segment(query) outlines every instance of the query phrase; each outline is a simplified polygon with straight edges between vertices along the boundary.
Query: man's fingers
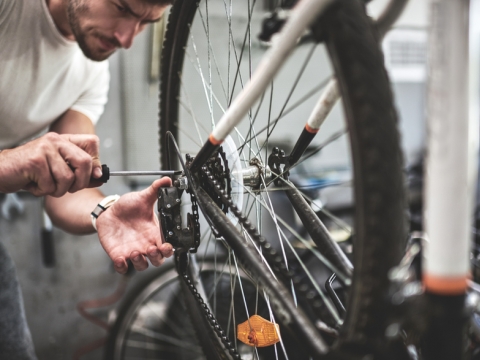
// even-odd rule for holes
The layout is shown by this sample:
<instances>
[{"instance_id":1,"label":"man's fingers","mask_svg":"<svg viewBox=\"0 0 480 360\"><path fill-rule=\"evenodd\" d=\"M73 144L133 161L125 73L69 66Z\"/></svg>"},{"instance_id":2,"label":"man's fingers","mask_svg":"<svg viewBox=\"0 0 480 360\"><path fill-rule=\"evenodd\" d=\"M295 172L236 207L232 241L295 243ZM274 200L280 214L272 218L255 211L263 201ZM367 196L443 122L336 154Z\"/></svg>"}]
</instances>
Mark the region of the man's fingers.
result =
<instances>
[{"instance_id":1,"label":"man's fingers","mask_svg":"<svg viewBox=\"0 0 480 360\"><path fill-rule=\"evenodd\" d=\"M81 149L86 152L94 159L99 159L99 139L96 135L84 134L69 134L65 135L61 135L69 141Z\"/></svg>"},{"instance_id":2,"label":"man's fingers","mask_svg":"<svg viewBox=\"0 0 480 360\"><path fill-rule=\"evenodd\" d=\"M98 158L93 160L92 167L93 168L92 173L93 178L97 179L101 177L102 175L102 166L100 161Z\"/></svg>"},{"instance_id":3,"label":"man's fingers","mask_svg":"<svg viewBox=\"0 0 480 360\"><path fill-rule=\"evenodd\" d=\"M63 158L56 153L48 153L46 158L47 162L48 170L46 169L42 170L43 175L39 176L37 184L39 189L48 189L47 193L54 197L60 197L62 196L71 189L75 182L76 177L69 165L63 160ZM50 172L50 176L45 175L46 171Z\"/></svg>"},{"instance_id":4,"label":"man's fingers","mask_svg":"<svg viewBox=\"0 0 480 360\"><path fill-rule=\"evenodd\" d=\"M118 258L116 258L113 263L114 263L114 267L115 271L121 274L126 274L128 270L128 265L125 259L126 258L120 257Z\"/></svg>"},{"instance_id":5,"label":"man's fingers","mask_svg":"<svg viewBox=\"0 0 480 360\"><path fill-rule=\"evenodd\" d=\"M162 253L163 257L168 258L172 256L174 252L172 245L169 243L163 243L158 246L159 251Z\"/></svg>"},{"instance_id":6,"label":"man's fingers","mask_svg":"<svg viewBox=\"0 0 480 360\"><path fill-rule=\"evenodd\" d=\"M84 152L80 149L76 147L72 144L62 146L61 154L74 176L74 181L69 189L68 188L69 192L73 193L87 187L90 182L92 171L92 161L88 154Z\"/></svg>"},{"instance_id":7,"label":"man's fingers","mask_svg":"<svg viewBox=\"0 0 480 360\"><path fill-rule=\"evenodd\" d=\"M164 257L162 253L154 246L150 246L147 252L147 256L150 261L152 265L157 267L163 264L164 260Z\"/></svg>"},{"instance_id":8,"label":"man's fingers","mask_svg":"<svg viewBox=\"0 0 480 360\"><path fill-rule=\"evenodd\" d=\"M137 271L142 271L148 268L148 263L144 255L137 251L133 251L130 255L130 259L134 267Z\"/></svg>"},{"instance_id":9,"label":"man's fingers","mask_svg":"<svg viewBox=\"0 0 480 360\"><path fill-rule=\"evenodd\" d=\"M98 148L95 148L96 145L92 145L86 146L85 143L89 143L96 144L95 137L91 135L69 135L69 140L74 139L81 138L83 142L64 141L59 147L60 154L70 167L75 176L75 180L69 191L73 193L84 188L88 187L93 171L101 165L98 156ZM83 148L77 145L78 144L83 145Z\"/></svg>"}]
</instances>

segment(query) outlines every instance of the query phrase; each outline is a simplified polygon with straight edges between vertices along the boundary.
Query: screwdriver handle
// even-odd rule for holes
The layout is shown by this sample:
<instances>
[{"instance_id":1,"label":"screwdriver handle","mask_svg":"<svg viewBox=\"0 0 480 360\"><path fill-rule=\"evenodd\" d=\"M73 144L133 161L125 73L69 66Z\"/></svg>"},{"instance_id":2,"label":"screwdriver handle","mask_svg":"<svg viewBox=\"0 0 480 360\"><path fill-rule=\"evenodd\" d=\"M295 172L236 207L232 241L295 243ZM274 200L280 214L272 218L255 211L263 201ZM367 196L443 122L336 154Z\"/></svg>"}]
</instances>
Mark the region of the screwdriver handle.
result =
<instances>
[{"instance_id":1,"label":"screwdriver handle","mask_svg":"<svg viewBox=\"0 0 480 360\"><path fill-rule=\"evenodd\" d=\"M102 176L99 178L95 178L91 177L90 181L90 185L87 187L98 187L107 182L110 178L110 171L107 165L103 163L102 168Z\"/></svg>"},{"instance_id":2,"label":"screwdriver handle","mask_svg":"<svg viewBox=\"0 0 480 360\"><path fill-rule=\"evenodd\" d=\"M96 179L94 179L103 182L101 183L106 183L110 178L110 172L109 168L106 164L102 164L102 175L100 178Z\"/></svg>"}]
</instances>

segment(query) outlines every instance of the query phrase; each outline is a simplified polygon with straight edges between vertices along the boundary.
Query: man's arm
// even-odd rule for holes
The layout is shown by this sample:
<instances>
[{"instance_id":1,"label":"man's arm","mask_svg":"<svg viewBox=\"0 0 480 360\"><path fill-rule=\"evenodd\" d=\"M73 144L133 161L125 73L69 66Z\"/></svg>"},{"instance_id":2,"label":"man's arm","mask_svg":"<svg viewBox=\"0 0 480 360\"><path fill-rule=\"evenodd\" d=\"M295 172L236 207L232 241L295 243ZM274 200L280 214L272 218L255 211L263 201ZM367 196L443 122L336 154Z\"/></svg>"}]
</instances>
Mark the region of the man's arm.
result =
<instances>
[{"instance_id":1,"label":"man's arm","mask_svg":"<svg viewBox=\"0 0 480 360\"><path fill-rule=\"evenodd\" d=\"M125 194L112 206L98 216L96 225L100 242L103 247L112 260L116 271L124 274L128 268L126 260L130 259L136 270L145 270L148 266L147 257L154 266L162 265L165 257L170 257L173 253L171 245L163 242L159 224L153 209L157 196L158 189L163 186L170 186L172 181L168 178L163 178L155 181L149 188L142 191ZM46 209L51 217L53 223L67 231L79 234L90 233L94 231L90 216L91 212L105 196L98 189L85 189L72 194L67 194L60 198L46 197ZM52 125L51 130L61 133L77 134L81 133L94 134L94 127L89 118L78 112L69 109L64 116Z\"/></svg>"}]
</instances>

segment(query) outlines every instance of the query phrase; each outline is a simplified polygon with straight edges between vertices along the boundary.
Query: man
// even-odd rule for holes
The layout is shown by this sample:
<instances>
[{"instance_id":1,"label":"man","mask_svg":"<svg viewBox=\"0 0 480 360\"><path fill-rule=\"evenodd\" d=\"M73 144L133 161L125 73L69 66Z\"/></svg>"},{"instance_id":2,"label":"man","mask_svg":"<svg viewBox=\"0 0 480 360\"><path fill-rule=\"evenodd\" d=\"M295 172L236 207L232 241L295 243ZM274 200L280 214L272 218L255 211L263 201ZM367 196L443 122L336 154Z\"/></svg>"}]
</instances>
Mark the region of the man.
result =
<instances>
[{"instance_id":1,"label":"man","mask_svg":"<svg viewBox=\"0 0 480 360\"><path fill-rule=\"evenodd\" d=\"M107 197L95 188L89 188L90 179L101 177L98 139L94 134L94 125L102 113L108 90L108 63L104 61L118 48L130 48L134 38L148 24L159 20L171 0L0 0L0 150L0 192L11 192L24 189L38 196L45 196L45 207L54 224L71 233L86 234L97 230L101 244L112 260L117 273L127 272L127 259L138 270L147 269L149 260L156 267L172 254L172 247L162 241L158 222L153 212L158 187L171 185L169 179L156 180L147 190L113 198ZM20 300L13 264L0 243L0 359L35 359ZM50 129L46 135L24 143L46 128ZM95 209L96 216L89 215Z\"/></svg>"}]
</instances>

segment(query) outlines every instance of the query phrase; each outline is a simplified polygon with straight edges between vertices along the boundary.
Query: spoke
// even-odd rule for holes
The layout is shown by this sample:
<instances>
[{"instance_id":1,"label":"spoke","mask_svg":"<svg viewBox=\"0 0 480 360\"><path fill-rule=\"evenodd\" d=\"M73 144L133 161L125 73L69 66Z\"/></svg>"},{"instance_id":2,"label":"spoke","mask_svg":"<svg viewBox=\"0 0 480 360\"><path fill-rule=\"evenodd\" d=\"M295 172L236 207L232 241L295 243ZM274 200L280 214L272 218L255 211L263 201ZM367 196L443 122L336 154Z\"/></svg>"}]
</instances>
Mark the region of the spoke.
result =
<instances>
[{"instance_id":1,"label":"spoke","mask_svg":"<svg viewBox=\"0 0 480 360\"><path fill-rule=\"evenodd\" d=\"M208 237L208 240L204 250L203 259L205 259L207 255L207 251L208 251L211 240L214 237L209 226L207 229L201 237L200 243L202 244L203 242L202 240L207 233L211 236ZM203 270L203 261L199 266L200 272Z\"/></svg>"},{"instance_id":2,"label":"spoke","mask_svg":"<svg viewBox=\"0 0 480 360\"><path fill-rule=\"evenodd\" d=\"M228 96L227 91L223 82L219 67L217 61L216 56L211 43L210 38L209 18L208 15L208 7L207 5L208 1L206 1L206 6L207 10L206 11L207 21L205 21L205 19L202 13L200 8L198 8L198 13L202 21L202 24L206 35L208 40L207 39L208 45L208 56L212 56L213 60L221 86L227 101L228 101Z\"/></svg>"},{"instance_id":3,"label":"spoke","mask_svg":"<svg viewBox=\"0 0 480 360\"><path fill-rule=\"evenodd\" d=\"M210 85L207 85L207 87L208 91L212 93L213 98L219 107L223 114L226 111L224 107L221 103L220 101L213 90ZM186 52L186 54L188 58L192 65L192 66L199 75L200 77L202 76L201 71L198 67L194 60L191 56L189 52Z\"/></svg>"},{"instance_id":4,"label":"spoke","mask_svg":"<svg viewBox=\"0 0 480 360\"><path fill-rule=\"evenodd\" d=\"M271 268L270 264L268 262L263 255L262 252L261 247L260 249L251 237L246 230L242 230L244 235L250 242L254 247L261 258L263 263L265 264L269 271L272 276L278 281L276 275Z\"/></svg>"},{"instance_id":5,"label":"spoke","mask_svg":"<svg viewBox=\"0 0 480 360\"><path fill-rule=\"evenodd\" d=\"M250 316L247 303L245 298L245 294L243 288L242 280L240 276L240 272L239 271L237 262L236 257L233 251L232 250L233 259L236 271L237 279L238 279L238 283L240 287L245 310L250 328L251 330L252 328L249 320L250 318Z\"/></svg>"},{"instance_id":6,"label":"spoke","mask_svg":"<svg viewBox=\"0 0 480 360\"><path fill-rule=\"evenodd\" d=\"M259 142L258 144L258 139L255 132L253 124L254 124L250 118L250 128L254 134L253 133L253 137L255 140L255 144L257 149L261 148L260 147ZM252 152L254 156L255 158L256 156L256 154Z\"/></svg>"},{"instance_id":7,"label":"spoke","mask_svg":"<svg viewBox=\"0 0 480 360\"><path fill-rule=\"evenodd\" d=\"M189 131L187 131L182 127L184 126L177 125L177 127L181 132L183 134L188 137L188 138L194 142L194 144L201 148L202 144L202 138L200 133L199 124L196 119L192 112L190 112L183 102L179 102L187 111L192 117L193 120L197 131L197 135L199 136L199 140L195 139L191 136Z\"/></svg>"},{"instance_id":8,"label":"spoke","mask_svg":"<svg viewBox=\"0 0 480 360\"><path fill-rule=\"evenodd\" d=\"M279 119L282 117L283 113L291 98L299 82L302 77L305 70L310 61L315 49L317 45L315 44L314 44L307 55L306 59L305 59L299 72L290 91L278 116L272 127L267 132L267 137L268 139L275 128L278 122L278 118Z\"/></svg>"},{"instance_id":9,"label":"spoke","mask_svg":"<svg viewBox=\"0 0 480 360\"><path fill-rule=\"evenodd\" d=\"M248 157L248 160L244 153L242 149L246 146L248 148L250 156L251 155L255 155L254 149L252 149L251 145L247 143L238 128L235 128L235 131L239 139L239 143L241 143L243 144L240 150L237 147L237 152L241 153L243 158L244 163L248 164L251 158L251 156ZM252 139L251 137L250 140Z\"/></svg>"},{"instance_id":10,"label":"spoke","mask_svg":"<svg viewBox=\"0 0 480 360\"><path fill-rule=\"evenodd\" d=\"M319 205L316 201L303 192L302 191L302 195L308 202L312 204L312 208L315 207L327 216L338 225L345 230L351 234L353 233L351 226L331 213L322 206L324 205ZM278 177L279 180L289 188L296 188L300 190L300 188L295 186L290 182L286 180L282 177ZM264 191L270 191L268 192L277 191L284 191L286 188L281 187L274 189L264 189ZM246 192L251 192L245 186ZM268 183L271 184L271 182Z\"/></svg>"},{"instance_id":11,"label":"spoke","mask_svg":"<svg viewBox=\"0 0 480 360\"><path fill-rule=\"evenodd\" d=\"M209 93L205 78L203 74L202 68L198 54L195 40L194 39L192 32L190 32L190 36L193 50L194 50L200 75L202 82L203 87L210 113L213 122L213 105L209 98Z\"/></svg>"},{"instance_id":12,"label":"spoke","mask_svg":"<svg viewBox=\"0 0 480 360\"><path fill-rule=\"evenodd\" d=\"M277 334L279 336L280 342L285 358L288 360L288 356L286 350L284 346L283 340L279 331ZM271 322L276 323L274 315L270 305L270 302L266 300L270 316ZM278 356L276 344L275 343L275 349L276 357L278 360ZM270 299L269 298L265 291L264 292L264 296L266 299Z\"/></svg>"},{"instance_id":13,"label":"spoke","mask_svg":"<svg viewBox=\"0 0 480 360\"><path fill-rule=\"evenodd\" d=\"M243 144L241 147L240 152L243 152L243 147L247 145L250 150L251 153L255 158L256 154L251 147L251 143L252 139L255 139L257 149L260 149L260 144L259 146L257 135L256 136L254 125L258 117L259 112L264 100L265 93L263 93L254 116L252 120L250 116L250 124L248 132L246 136L249 140L248 145L244 138L243 139ZM249 137L252 132L255 134L251 137ZM268 137L267 140L268 142Z\"/></svg>"},{"instance_id":14,"label":"spoke","mask_svg":"<svg viewBox=\"0 0 480 360\"><path fill-rule=\"evenodd\" d=\"M285 110L280 118L284 117L294 110L317 93L327 86L332 77L328 77L320 82L320 84L311 89L311 90L304 95L288 108Z\"/></svg>"},{"instance_id":15,"label":"spoke","mask_svg":"<svg viewBox=\"0 0 480 360\"><path fill-rule=\"evenodd\" d=\"M272 116L273 95L274 89L274 82L272 81L270 88L270 97L268 113L267 131L267 135L269 132ZM269 137L267 136L266 140L265 153L265 162L267 158L268 160L268 151Z\"/></svg>"},{"instance_id":16,"label":"spoke","mask_svg":"<svg viewBox=\"0 0 480 360\"><path fill-rule=\"evenodd\" d=\"M232 253L230 247L228 250L228 266L230 270L229 272L231 296L229 315L227 329L227 335L228 335L230 327L231 322L233 322L234 339L235 343L235 347L238 348L237 339L236 328L237 324L235 314L235 296L236 278L236 274L232 272L232 262L231 264Z\"/></svg>"},{"instance_id":17,"label":"spoke","mask_svg":"<svg viewBox=\"0 0 480 360\"><path fill-rule=\"evenodd\" d=\"M278 179L283 181L283 176L285 172L290 170L294 168L305 161L306 160L315 155L328 145L339 138L347 133L348 131L344 129L343 129L333 134L322 143L315 148L311 153L300 158L300 160L293 166L289 168L284 170L284 171L277 175L271 180L267 183L267 187L268 186Z\"/></svg>"},{"instance_id":18,"label":"spoke","mask_svg":"<svg viewBox=\"0 0 480 360\"><path fill-rule=\"evenodd\" d=\"M274 125L275 125L282 119L284 119L287 114L294 110L317 93L321 91L328 83L332 77L328 77L330 78L325 79L318 85L313 88L303 96L289 108L284 111L283 115L279 118L276 119ZM269 124L265 126L259 130L257 130L257 135L269 130L270 122ZM247 139L246 142L251 141L251 139Z\"/></svg>"},{"instance_id":19,"label":"spoke","mask_svg":"<svg viewBox=\"0 0 480 360\"><path fill-rule=\"evenodd\" d=\"M324 214L328 217L338 226L342 229L346 231L352 236L354 232L350 225L333 214L322 206L323 207L319 207L319 206L316 202L312 200L311 203L312 203L312 207L315 206ZM308 202L309 198L304 195Z\"/></svg>"},{"instance_id":20,"label":"spoke","mask_svg":"<svg viewBox=\"0 0 480 360\"><path fill-rule=\"evenodd\" d=\"M172 329L174 333L181 336L183 334L184 330L183 330L177 325L176 321L172 321L169 317L168 311L163 314L158 314L155 308L152 307L151 302L148 302L146 305L155 316L162 322L168 326ZM174 297L179 300L178 294Z\"/></svg>"},{"instance_id":21,"label":"spoke","mask_svg":"<svg viewBox=\"0 0 480 360\"><path fill-rule=\"evenodd\" d=\"M231 22L233 6L232 0L230 0L230 5L229 10L225 0L224 1L226 16L228 23L229 34L228 39L227 65L227 93L226 100L228 104L228 102L230 98L230 73L231 59L232 39L230 34L232 33L231 26ZM234 50L235 52L235 47Z\"/></svg>"},{"instance_id":22,"label":"spoke","mask_svg":"<svg viewBox=\"0 0 480 360\"><path fill-rule=\"evenodd\" d=\"M213 110L212 89L212 73L211 58L210 51L211 53L210 34L208 16L208 1L209 0L205 1L205 5L207 18L207 32L208 44L207 48L208 60L209 80L209 94L210 96L209 101L212 106L211 119L212 129L215 125Z\"/></svg>"},{"instance_id":23,"label":"spoke","mask_svg":"<svg viewBox=\"0 0 480 360\"><path fill-rule=\"evenodd\" d=\"M125 344L127 348L138 349L149 351L176 353L178 353L180 348L177 344L172 344L172 346L168 346L164 344L160 344L145 342L138 340L127 340ZM195 354L199 355L203 355L202 350L197 346L192 347L192 346L185 347L185 343L182 348L182 352L186 350ZM141 357L133 357L126 355L123 359L127 360L128 359L133 359L146 360L145 355ZM155 354L155 357L150 359L160 360L157 354Z\"/></svg>"},{"instance_id":24,"label":"spoke","mask_svg":"<svg viewBox=\"0 0 480 360\"><path fill-rule=\"evenodd\" d=\"M294 229L283 219L277 215L273 213L273 212L264 201L258 200L264 209L268 211L272 217L276 216L276 219L290 232L308 249L326 266L333 272L337 273L340 279L345 282L345 284L349 285L351 281L349 279L342 277L338 270L335 266L328 261L324 256L313 247L311 243L302 236ZM282 229L278 225L278 230L281 235L281 239L285 241L297 258L299 258L299 256L296 252ZM249 189L245 187L246 190L254 196Z\"/></svg>"},{"instance_id":25,"label":"spoke","mask_svg":"<svg viewBox=\"0 0 480 360\"><path fill-rule=\"evenodd\" d=\"M243 59L244 50L248 35L248 29L250 25L248 22L247 27L247 28L245 32L240 55L240 59L238 59L236 51L235 52L237 64L237 68L232 87L231 95L228 104L230 105L233 99L234 91L236 87L237 79L240 79L241 86L243 89L244 85L240 70L241 63ZM252 9L249 9L249 15L248 13L249 22L251 21L251 10L252 12L256 2L256 0L253 1ZM233 35L231 31L230 31L230 35L232 38L233 46L235 49L235 44L233 39ZM231 30L231 26L230 29Z\"/></svg>"},{"instance_id":26,"label":"spoke","mask_svg":"<svg viewBox=\"0 0 480 360\"><path fill-rule=\"evenodd\" d=\"M133 326L131 329L132 331L146 336L147 337L158 340L167 342L168 343L177 346L185 347L184 340L182 339L175 338L149 329L145 329L137 326ZM202 351L198 346L194 346L192 343L190 347L189 345L189 349L196 352L201 353Z\"/></svg>"},{"instance_id":27,"label":"spoke","mask_svg":"<svg viewBox=\"0 0 480 360\"><path fill-rule=\"evenodd\" d=\"M342 129L333 134L326 140L321 144L315 148L312 152L307 155L303 156L297 163L296 165L297 165L303 162L311 157L315 155L319 152L324 148L334 141L338 139L342 136L348 133L348 129Z\"/></svg>"}]
</instances>

